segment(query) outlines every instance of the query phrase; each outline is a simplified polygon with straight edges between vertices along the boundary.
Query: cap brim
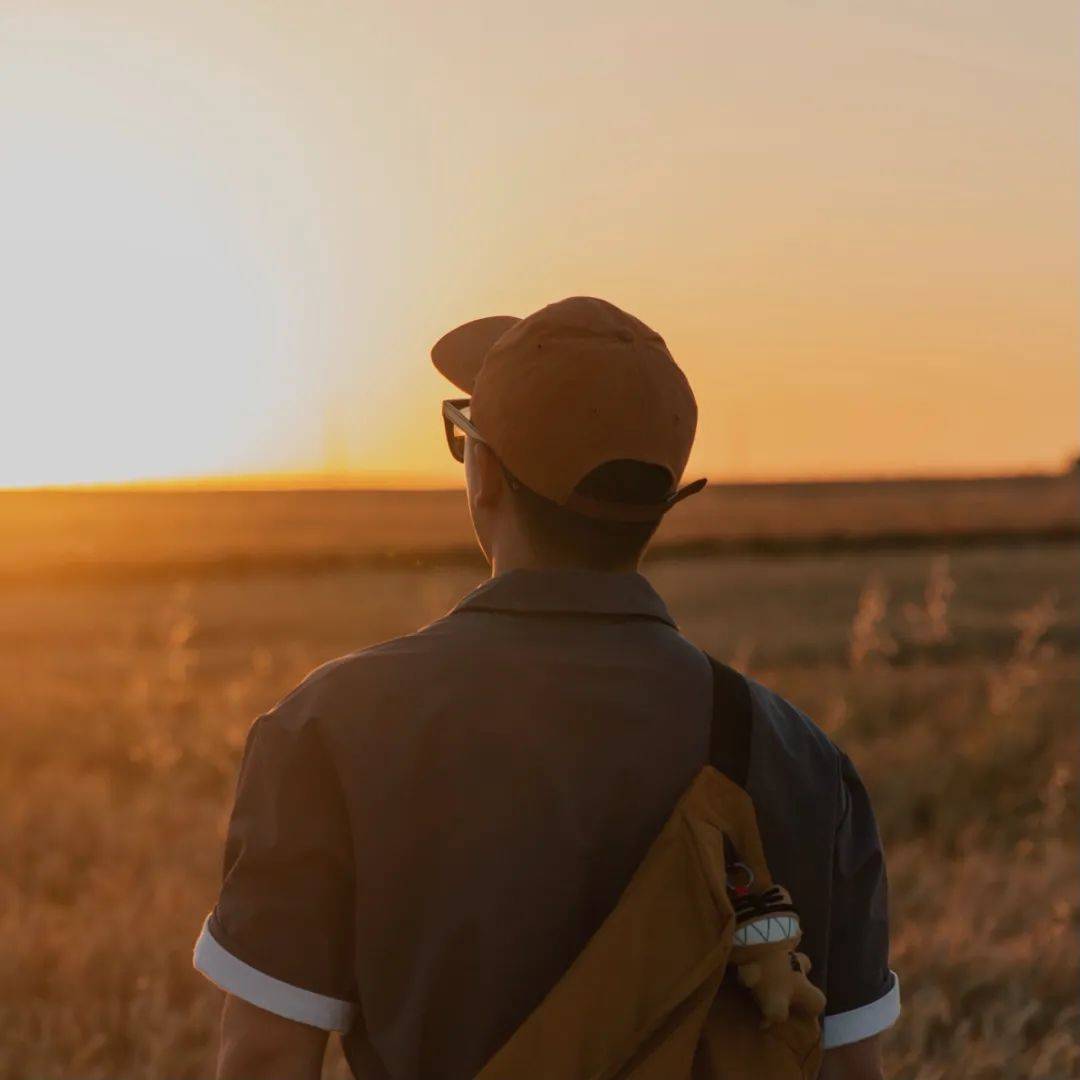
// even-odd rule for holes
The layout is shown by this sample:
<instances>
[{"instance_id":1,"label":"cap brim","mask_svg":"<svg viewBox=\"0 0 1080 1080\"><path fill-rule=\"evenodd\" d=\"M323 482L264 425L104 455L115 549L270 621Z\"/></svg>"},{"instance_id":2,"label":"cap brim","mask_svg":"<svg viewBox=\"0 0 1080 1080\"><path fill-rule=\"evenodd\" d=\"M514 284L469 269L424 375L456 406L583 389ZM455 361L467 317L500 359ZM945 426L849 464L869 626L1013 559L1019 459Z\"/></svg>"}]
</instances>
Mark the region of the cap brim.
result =
<instances>
[{"instance_id":1,"label":"cap brim","mask_svg":"<svg viewBox=\"0 0 1080 1080\"><path fill-rule=\"evenodd\" d=\"M516 316L491 316L468 322L450 331L438 340L431 350L431 358L437 370L456 386L471 396L476 377L490 348L509 328L520 321Z\"/></svg>"}]
</instances>

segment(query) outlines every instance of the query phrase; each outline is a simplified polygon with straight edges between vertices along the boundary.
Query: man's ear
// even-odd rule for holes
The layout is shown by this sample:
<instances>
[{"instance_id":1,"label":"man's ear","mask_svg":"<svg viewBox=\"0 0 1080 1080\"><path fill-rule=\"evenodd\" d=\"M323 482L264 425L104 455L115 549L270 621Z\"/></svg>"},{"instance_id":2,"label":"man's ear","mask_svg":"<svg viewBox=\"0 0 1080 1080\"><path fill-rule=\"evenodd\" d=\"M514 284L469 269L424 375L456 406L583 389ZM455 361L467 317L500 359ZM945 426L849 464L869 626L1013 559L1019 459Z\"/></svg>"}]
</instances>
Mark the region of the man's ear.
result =
<instances>
[{"instance_id":1,"label":"man's ear","mask_svg":"<svg viewBox=\"0 0 1080 1080\"><path fill-rule=\"evenodd\" d=\"M502 498L506 489L506 482L501 466L492 450L482 442L469 438L466 444L466 468L468 479L468 485L474 504L481 507L494 507Z\"/></svg>"}]
</instances>

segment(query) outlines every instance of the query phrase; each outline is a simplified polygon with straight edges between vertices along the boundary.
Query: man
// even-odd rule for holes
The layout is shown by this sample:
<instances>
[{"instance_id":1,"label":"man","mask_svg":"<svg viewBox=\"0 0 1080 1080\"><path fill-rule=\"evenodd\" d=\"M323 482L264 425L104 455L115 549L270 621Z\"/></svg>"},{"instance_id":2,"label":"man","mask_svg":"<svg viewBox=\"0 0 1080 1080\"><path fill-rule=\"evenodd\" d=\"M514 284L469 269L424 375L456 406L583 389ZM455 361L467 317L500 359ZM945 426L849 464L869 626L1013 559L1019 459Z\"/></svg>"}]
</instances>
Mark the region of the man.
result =
<instances>
[{"instance_id":1,"label":"man","mask_svg":"<svg viewBox=\"0 0 1080 1080\"><path fill-rule=\"evenodd\" d=\"M221 1080L319 1077L328 1030L342 1030L346 1054L357 1077L458 1078L473 1077L556 983L610 911L679 797L707 758L712 696L710 663L677 629L663 602L636 569L662 514L704 482L678 489L696 428L696 406L690 387L657 332L605 301L578 297L553 304L524 319L495 316L458 327L433 347L433 362L470 398L444 403L444 425L451 452L464 463L470 513L493 576L443 618L416 633L333 662L318 670L251 728L226 847L223 890L196 946L195 966L226 991L219 1070ZM884 863L869 801L850 762L797 709L752 682L754 723L748 783L771 868L799 905L814 979L827 994L824 1077L869 1080L881 1075L877 1035L899 1015L898 981L889 971Z\"/></svg>"}]
</instances>

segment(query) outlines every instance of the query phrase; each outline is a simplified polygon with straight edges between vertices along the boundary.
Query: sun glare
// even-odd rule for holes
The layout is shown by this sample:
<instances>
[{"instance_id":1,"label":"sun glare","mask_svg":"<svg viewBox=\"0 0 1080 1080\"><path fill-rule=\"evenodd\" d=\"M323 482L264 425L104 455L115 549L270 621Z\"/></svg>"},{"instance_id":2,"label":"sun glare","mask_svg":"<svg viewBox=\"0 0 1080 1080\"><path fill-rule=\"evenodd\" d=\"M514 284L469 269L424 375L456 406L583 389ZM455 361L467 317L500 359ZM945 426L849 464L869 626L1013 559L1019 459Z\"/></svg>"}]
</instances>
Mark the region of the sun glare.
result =
<instances>
[{"instance_id":1,"label":"sun glare","mask_svg":"<svg viewBox=\"0 0 1080 1080\"><path fill-rule=\"evenodd\" d=\"M6 106L0 106L0 280L5 312L0 331L6 386L0 398L0 486L119 481L254 470L294 464L296 424L282 422L296 390L295 356L305 315L301 298L268 252L275 242L274 228L257 221L264 208L228 176L227 132L206 121L221 91L155 54L154 47L113 34L102 48L54 25L24 27L24 47L0 75ZM268 157L287 134L260 131ZM267 128L264 114L251 119Z\"/></svg>"}]
</instances>

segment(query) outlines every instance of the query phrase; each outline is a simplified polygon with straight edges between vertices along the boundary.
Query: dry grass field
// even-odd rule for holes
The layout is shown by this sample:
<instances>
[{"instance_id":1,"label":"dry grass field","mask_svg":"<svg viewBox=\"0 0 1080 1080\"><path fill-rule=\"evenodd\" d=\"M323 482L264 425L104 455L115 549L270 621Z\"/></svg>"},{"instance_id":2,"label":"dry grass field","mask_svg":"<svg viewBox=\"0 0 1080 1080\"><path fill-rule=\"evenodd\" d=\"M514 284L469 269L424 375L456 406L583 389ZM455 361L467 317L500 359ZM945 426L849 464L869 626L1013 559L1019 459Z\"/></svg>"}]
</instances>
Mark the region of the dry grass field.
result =
<instances>
[{"instance_id":1,"label":"dry grass field","mask_svg":"<svg viewBox=\"0 0 1080 1080\"><path fill-rule=\"evenodd\" d=\"M267 495L256 518L242 496L219 496L219 515L176 500L168 514L86 497L2 496L0 660L0 1077L4 1080L209 1078L219 995L190 969L191 946L217 888L223 833L241 744L250 720L322 660L408 630L442 613L481 576L476 564L319 565L318 552L337 551L348 538L388 549L420 534L449 549L467 536L458 498L427 508L385 496L352 508L330 544L315 501ZM1080 699L1080 557L1073 543L1024 543L816 553L653 559L646 569L691 638L783 692L817 719L853 755L875 799L890 861L895 966L901 974L906 1012L886 1044L892 1078L1041 1079L1080 1077L1080 884L1077 854L1077 703ZM764 493L714 528L781 537L809 521L823 534L910 531L931 512L964 526L1045 521L1045 503L993 491L926 495L922 516L892 492L864 490L866 506L848 492L848 516L835 508L839 495ZM285 563L253 557L283 544L312 557ZM409 525L381 522L377 508L409 504ZM109 561L157 568L156 573L109 573ZM251 555L242 575L214 556ZM83 558L79 575L48 573ZM336 1054L326 1071L345 1076Z\"/></svg>"}]
</instances>

